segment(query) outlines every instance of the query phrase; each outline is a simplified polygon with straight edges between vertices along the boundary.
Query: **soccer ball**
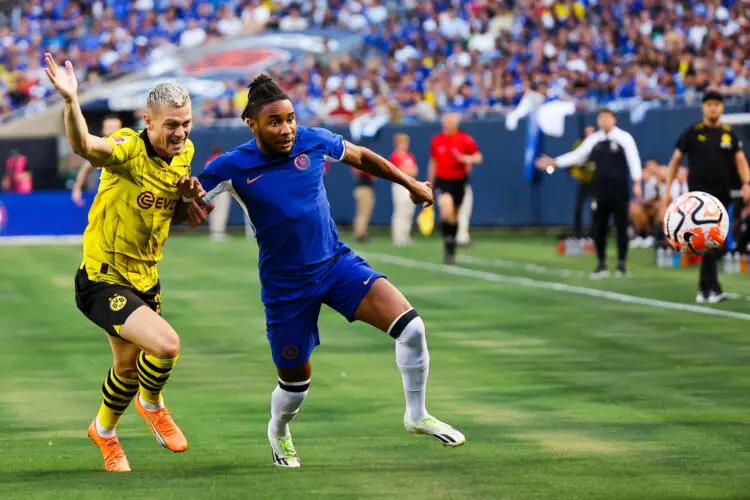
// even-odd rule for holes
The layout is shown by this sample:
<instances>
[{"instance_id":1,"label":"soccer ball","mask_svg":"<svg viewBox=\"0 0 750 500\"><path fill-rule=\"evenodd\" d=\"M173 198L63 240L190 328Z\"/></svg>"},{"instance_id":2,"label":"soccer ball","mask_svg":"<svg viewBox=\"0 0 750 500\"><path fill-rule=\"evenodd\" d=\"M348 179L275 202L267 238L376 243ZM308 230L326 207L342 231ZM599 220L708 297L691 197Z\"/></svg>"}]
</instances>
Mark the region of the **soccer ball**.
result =
<instances>
[{"instance_id":1,"label":"soccer ball","mask_svg":"<svg viewBox=\"0 0 750 500\"><path fill-rule=\"evenodd\" d=\"M727 236L729 228L729 218L726 209L718 199L706 192L692 191L684 194L672 202L668 208L664 217L663 228L668 242L675 250L691 255L703 255L717 249L721 249Z\"/></svg>"}]
</instances>

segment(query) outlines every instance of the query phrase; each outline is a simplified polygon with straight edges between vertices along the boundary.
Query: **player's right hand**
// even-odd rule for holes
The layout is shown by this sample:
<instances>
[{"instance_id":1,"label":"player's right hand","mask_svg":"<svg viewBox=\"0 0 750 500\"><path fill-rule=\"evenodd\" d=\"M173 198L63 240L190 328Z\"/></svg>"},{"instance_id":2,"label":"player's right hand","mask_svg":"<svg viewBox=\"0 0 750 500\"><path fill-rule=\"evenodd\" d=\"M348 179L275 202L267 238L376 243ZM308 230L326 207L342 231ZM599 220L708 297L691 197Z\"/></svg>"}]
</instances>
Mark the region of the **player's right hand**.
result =
<instances>
[{"instance_id":1,"label":"player's right hand","mask_svg":"<svg viewBox=\"0 0 750 500\"><path fill-rule=\"evenodd\" d=\"M50 53L45 53L45 59L46 65L45 72L49 80L60 95L67 101L71 101L77 96L78 88L78 83L71 61L65 61L65 72L60 72L58 66L53 57Z\"/></svg>"},{"instance_id":2,"label":"player's right hand","mask_svg":"<svg viewBox=\"0 0 750 500\"><path fill-rule=\"evenodd\" d=\"M535 165L537 169L543 170L549 167L554 167L555 163L554 159L546 155L542 155L536 160Z\"/></svg>"},{"instance_id":3,"label":"player's right hand","mask_svg":"<svg viewBox=\"0 0 750 500\"><path fill-rule=\"evenodd\" d=\"M188 206L188 210L187 214L188 218L188 224L191 229L204 223L214 208L214 204L204 204L203 206L197 201L193 199Z\"/></svg>"},{"instance_id":4,"label":"player's right hand","mask_svg":"<svg viewBox=\"0 0 750 500\"><path fill-rule=\"evenodd\" d=\"M434 203L434 192L432 188L432 184L429 182L422 182L416 180L410 184L409 189L412 202L418 205L420 204L424 207L428 207Z\"/></svg>"}]
</instances>

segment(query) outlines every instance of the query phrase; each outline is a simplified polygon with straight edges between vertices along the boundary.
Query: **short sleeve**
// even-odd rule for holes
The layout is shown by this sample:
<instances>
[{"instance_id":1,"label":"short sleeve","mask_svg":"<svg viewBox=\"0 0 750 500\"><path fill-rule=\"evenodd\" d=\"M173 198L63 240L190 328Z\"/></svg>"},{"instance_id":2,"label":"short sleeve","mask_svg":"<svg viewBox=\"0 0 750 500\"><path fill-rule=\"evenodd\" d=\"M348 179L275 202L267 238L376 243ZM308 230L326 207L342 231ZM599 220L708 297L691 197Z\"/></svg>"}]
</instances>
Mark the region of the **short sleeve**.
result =
<instances>
[{"instance_id":1,"label":"short sleeve","mask_svg":"<svg viewBox=\"0 0 750 500\"><path fill-rule=\"evenodd\" d=\"M694 127L690 127L682 133L677 142L675 146L677 149L683 153L688 153L690 146L690 141Z\"/></svg>"},{"instance_id":2,"label":"short sleeve","mask_svg":"<svg viewBox=\"0 0 750 500\"><path fill-rule=\"evenodd\" d=\"M107 167L122 166L128 163L137 153L139 146L140 139L137 133L131 129L124 128L117 131L105 139L112 145L113 149L112 155L98 166L103 167Z\"/></svg>"},{"instance_id":3,"label":"short sleeve","mask_svg":"<svg viewBox=\"0 0 750 500\"><path fill-rule=\"evenodd\" d=\"M736 153L737 151L741 151L743 148L743 142L742 140L736 132L736 131L732 130L731 132L732 138L732 153Z\"/></svg>"},{"instance_id":4,"label":"short sleeve","mask_svg":"<svg viewBox=\"0 0 750 500\"><path fill-rule=\"evenodd\" d=\"M223 192L230 190L231 186L231 177L232 161L229 153L225 153L212 160L197 177L200 181L203 188L207 194L203 199L207 202L211 201Z\"/></svg>"},{"instance_id":5,"label":"short sleeve","mask_svg":"<svg viewBox=\"0 0 750 500\"><path fill-rule=\"evenodd\" d=\"M465 133L464 149L464 153L470 155L476 154L478 151L478 147L474 139L469 135Z\"/></svg>"},{"instance_id":6,"label":"short sleeve","mask_svg":"<svg viewBox=\"0 0 750 500\"><path fill-rule=\"evenodd\" d=\"M323 128L310 128L309 130L318 146L322 150L323 154L330 158L333 162L341 162L344 158L346 151L344 140L342 136L334 133L327 129Z\"/></svg>"}]
</instances>

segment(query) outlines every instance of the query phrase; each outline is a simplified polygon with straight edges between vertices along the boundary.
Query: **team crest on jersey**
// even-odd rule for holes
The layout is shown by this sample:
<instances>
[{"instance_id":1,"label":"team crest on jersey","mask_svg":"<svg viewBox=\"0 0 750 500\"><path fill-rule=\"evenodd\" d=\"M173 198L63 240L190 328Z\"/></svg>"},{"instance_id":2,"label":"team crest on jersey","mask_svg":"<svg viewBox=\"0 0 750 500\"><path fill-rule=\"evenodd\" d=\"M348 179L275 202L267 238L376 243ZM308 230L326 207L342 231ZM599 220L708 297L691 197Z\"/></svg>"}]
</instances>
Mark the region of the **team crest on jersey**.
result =
<instances>
[{"instance_id":1,"label":"team crest on jersey","mask_svg":"<svg viewBox=\"0 0 750 500\"><path fill-rule=\"evenodd\" d=\"M721 137L721 143L720 147L725 148L731 148L732 138L730 134L726 133L723 133Z\"/></svg>"},{"instance_id":2,"label":"team crest on jersey","mask_svg":"<svg viewBox=\"0 0 750 500\"><path fill-rule=\"evenodd\" d=\"M110 309L115 312L119 311L123 309L127 303L127 298L118 294L114 294L109 300Z\"/></svg>"},{"instance_id":3,"label":"team crest on jersey","mask_svg":"<svg viewBox=\"0 0 750 500\"><path fill-rule=\"evenodd\" d=\"M299 348L295 345L287 345L282 348L282 355L285 359L289 360L293 360L297 358L299 354Z\"/></svg>"},{"instance_id":4,"label":"team crest on jersey","mask_svg":"<svg viewBox=\"0 0 750 500\"><path fill-rule=\"evenodd\" d=\"M612 152L616 152L620 150L619 145L618 143L614 141L610 141L610 147Z\"/></svg>"},{"instance_id":5,"label":"team crest on jersey","mask_svg":"<svg viewBox=\"0 0 750 500\"><path fill-rule=\"evenodd\" d=\"M126 142L128 140L124 137L114 137L113 140L115 144L121 144Z\"/></svg>"},{"instance_id":6,"label":"team crest on jersey","mask_svg":"<svg viewBox=\"0 0 750 500\"><path fill-rule=\"evenodd\" d=\"M299 170L303 171L307 170L310 166L311 162L309 156L305 154L302 154L297 156L294 160L295 167Z\"/></svg>"}]
</instances>

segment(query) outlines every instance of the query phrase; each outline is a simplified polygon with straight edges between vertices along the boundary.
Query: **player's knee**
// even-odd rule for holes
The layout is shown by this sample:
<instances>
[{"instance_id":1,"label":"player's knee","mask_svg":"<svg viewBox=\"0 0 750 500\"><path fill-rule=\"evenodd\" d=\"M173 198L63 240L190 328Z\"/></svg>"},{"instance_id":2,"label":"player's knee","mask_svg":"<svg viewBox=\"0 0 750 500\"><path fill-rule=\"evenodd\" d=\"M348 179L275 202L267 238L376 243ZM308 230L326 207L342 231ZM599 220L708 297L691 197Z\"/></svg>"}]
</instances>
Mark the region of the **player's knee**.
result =
<instances>
[{"instance_id":1,"label":"player's knee","mask_svg":"<svg viewBox=\"0 0 750 500\"><path fill-rule=\"evenodd\" d=\"M179 356L180 350L180 339L177 333L170 328L169 330L162 333L159 337L155 350L152 354L159 359L173 359Z\"/></svg>"},{"instance_id":2,"label":"player's knee","mask_svg":"<svg viewBox=\"0 0 750 500\"><path fill-rule=\"evenodd\" d=\"M426 331L424 323L414 308L410 309L398 317L389 328L387 333L398 342L405 344L411 347L417 347L425 344Z\"/></svg>"}]
</instances>

